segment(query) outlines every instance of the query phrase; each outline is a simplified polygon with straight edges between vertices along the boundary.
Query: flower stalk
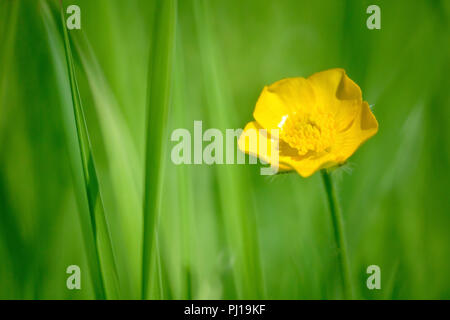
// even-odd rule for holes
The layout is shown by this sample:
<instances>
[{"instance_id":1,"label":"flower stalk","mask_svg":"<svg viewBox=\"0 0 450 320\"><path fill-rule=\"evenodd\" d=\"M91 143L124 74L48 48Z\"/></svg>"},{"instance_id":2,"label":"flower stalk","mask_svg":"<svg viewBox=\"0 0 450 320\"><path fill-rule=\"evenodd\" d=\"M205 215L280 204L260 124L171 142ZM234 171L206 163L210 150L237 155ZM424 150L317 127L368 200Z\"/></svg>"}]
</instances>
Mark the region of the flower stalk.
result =
<instances>
[{"instance_id":1,"label":"flower stalk","mask_svg":"<svg viewBox=\"0 0 450 320\"><path fill-rule=\"evenodd\" d=\"M352 299L352 287L350 277L350 272L348 259L346 245L345 235L342 215L337 201L336 194L331 175L327 171L326 169L322 169L321 172L327 196L332 222L334 232L334 236L338 253L338 260L341 276L343 290L345 299Z\"/></svg>"}]
</instances>

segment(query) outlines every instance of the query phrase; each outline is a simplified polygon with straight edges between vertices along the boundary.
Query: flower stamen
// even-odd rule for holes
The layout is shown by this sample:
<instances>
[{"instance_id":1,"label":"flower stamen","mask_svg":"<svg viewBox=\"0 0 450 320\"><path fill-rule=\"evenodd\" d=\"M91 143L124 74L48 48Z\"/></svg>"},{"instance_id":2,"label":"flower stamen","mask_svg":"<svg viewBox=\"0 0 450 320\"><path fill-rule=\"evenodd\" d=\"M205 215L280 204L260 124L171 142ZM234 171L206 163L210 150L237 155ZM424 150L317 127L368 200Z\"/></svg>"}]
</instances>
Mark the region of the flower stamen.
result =
<instances>
[{"instance_id":1,"label":"flower stamen","mask_svg":"<svg viewBox=\"0 0 450 320\"><path fill-rule=\"evenodd\" d=\"M285 120L282 128L280 138L284 141L289 144L289 146L296 149L299 155L303 156L310 152L320 153L329 152L334 140L336 132L335 122L334 118L331 114L318 112L315 112L310 114L302 113L297 113L289 115Z\"/></svg>"}]
</instances>

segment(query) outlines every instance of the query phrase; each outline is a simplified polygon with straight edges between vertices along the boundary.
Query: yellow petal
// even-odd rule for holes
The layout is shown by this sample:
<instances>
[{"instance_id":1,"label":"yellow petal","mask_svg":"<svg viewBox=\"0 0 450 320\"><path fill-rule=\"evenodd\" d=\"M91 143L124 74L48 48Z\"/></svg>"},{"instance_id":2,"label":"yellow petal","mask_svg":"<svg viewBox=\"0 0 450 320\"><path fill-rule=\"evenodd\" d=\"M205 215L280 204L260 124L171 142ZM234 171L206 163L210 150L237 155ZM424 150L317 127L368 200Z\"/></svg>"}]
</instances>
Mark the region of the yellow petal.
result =
<instances>
[{"instance_id":1,"label":"yellow petal","mask_svg":"<svg viewBox=\"0 0 450 320\"><path fill-rule=\"evenodd\" d=\"M264 129L256 122L254 121L248 123L245 128L238 141L238 146L241 151L251 155L259 158L268 163L271 163L272 156L271 153L271 144L272 142L271 138L264 134L264 131L260 131L260 129ZM281 159L279 159L279 170L284 171L293 170L288 166L281 163ZM263 145L268 147L262 147Z\"/></svg>"},{"instance_id":2,"label":"yellow petal","mask_svg":"<svg viewBox=\"0 0 450 320\"><path fill-rule=\"evenodd\" d=\"M338 164L335 160L335 155L331 153L323 153L319 155L315 153L310 153L303 156L298 155L298 152L287 144L280 140L280 162L296 170L301 176L305 178L310 176L318 170L334 166Z\"/></svg>"},{"instance_id":3,"label":"yellow petal","mask_svg":"<svg viewBox=\"0 0 450 320\"><path fill-rule=\"evenodd\" d=\"M315 106L315 101L313 89L307 80L303 78L289 78L278 81L271 85L265 87L257 102L253 115L258 124L267 129L281 128L283 126L285 118L291 114L303 109L307 109Z\"/></svg>"},{"instance_id":4,"label":"yellow petal","mask_svg":"<svg viewBox=\"0 0 450 320\"><path fill-rule=\"evenodd\" d=\"M361 106L362 100L362 92L358 85L348 77L343 69L337 68L316 73L307 78L314 90L319 109L326 112L330 112L334 115L338 131L344 131L350 126L357 115Z\"/></svg>"},{"instance_id":5,"label":"yellow petal","mask_svg":"<svg viewBox=\"0 0 450 320\"><path fill-rule=\"evenodd\" d=\"M347 100L356 100L362 103L362 92L358 85L355 83L346 75L345 70L338 68L316 73L307 78L313 88L319 108L320 107L335 113L341 108L340 102Z\"/></svg>"},{"instance_id":6,"label":"yellow petal","mask_svg":"<svg viewBox=\"0 0 450 320\"><path fill-rule=\"evenodd\" d=\"M353 123L357 117L360 112L362 102L357 100L346 100L339 102L336 108L337 109L334 116L336 127L337 132L341 132L347 130Z\"/></svg>"},{"instance_id":7,"label":"yellow petal","mask_svg":"<svg viewBox=\"0 0 450 320\"><path fill-rule=\"evenodd\" d=\"M356 117L349 128L337 134L336 141L331 151L336 155L336 161L343 162L351 156L359 147L362 144L371 137L377 133L378 129L378 123L367 102L363 102Z\"/></svg>"}]
</instances>

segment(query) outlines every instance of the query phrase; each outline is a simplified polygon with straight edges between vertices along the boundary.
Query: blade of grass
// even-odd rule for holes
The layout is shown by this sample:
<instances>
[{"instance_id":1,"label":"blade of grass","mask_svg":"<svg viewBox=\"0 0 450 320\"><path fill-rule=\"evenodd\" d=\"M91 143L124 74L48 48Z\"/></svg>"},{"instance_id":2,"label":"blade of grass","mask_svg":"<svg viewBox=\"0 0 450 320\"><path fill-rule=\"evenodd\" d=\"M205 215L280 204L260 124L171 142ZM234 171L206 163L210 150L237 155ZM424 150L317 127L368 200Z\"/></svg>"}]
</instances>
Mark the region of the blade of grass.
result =
<instances>
[{"instance_id":1,"label":"blade of grass","mask_svg":"<svg viewBox=\"0 0 450 320\"><path fill-rule=\"evenodd\" d=\"M232 296L236 294L238 298L251 299L256 299L264 297L265 293L260 257L259 239L256 227L256 215L248 198L250 189L242 167L230 165L232 166L215 166L215 182L217 201L217 206L223 220L225 237L230 251L230 261L234 261L233 272L232 276L238 293L230 292ZM202 57L203 67L202 73L204 77L205 96L210 108L214 110L214 117L209 113L209 121L212 125L224 131L228 128L233 128L234 121L232 111L233 103L228 85L220 65L222 60L219 54L212 27L212 12L209 1L195 1L193 5L195 19L198 36L200 56ZM228 284L228 278L223 282Z\"/></svg>"},{"instance_id":2,"label":"blade of grass","mask_svg":"<svg viewBox=\"0 0 450 320\"><path fill-rule=\"evenodd\" d=\"M118 276L108 223L105 213L101 194L99 189L99 185L93 157L92 150L83 109L77 83L71 49L68 32L66 28L63 11L61 2L61 20L63 29L67 68L69 76L73 107L76 125L78 142L81 156L85 186L88 202L91 226L95 241L94 245L102 279L99 284L100 288L100 296L103 298L117 298L119 295L119 285Z\"/></svg>"},{"instance_id":3,"label":"blade of grass","mask_svg":"<svg viewBox=\"0 0 450 320\"><path fill-rule=\"evenodd\" d=\"M180 251L182 262L182 286L183 290L181 295L183 299L192 299L192 243L192 236L196 233L192 230L194 214L193 193L193 185L191 169L185 166L177 166L176 176L177 178L177 189L179 196L179 218L181 226L181 237L179 238L181 242ZM177 127L186 127L190 125L187 120L189 112L185 106L187 101L186 92L188 89L186 85L187 79L184 63L184 52L181 39L183 39L181 26L177 25L177 34L175 66L176 70L174 78L174 98L172 118Z\"/></svg>"},{"instance_id":4,"label":"blade of grass","mask_svg":"<svg viewBox=\"0 0 450 320\"><path fill-rule=\"evenodd\" d=\"M62 107L62 122L65 129L65 134L67 149L69 156L74 194L77 202L79 217L86 256L88 261L89 273L93 286L95 299L105 299L105 292L98 253L95 246L92 245L95 241L93 229L91 225L84 183L84 178L82 172L81 154L78 145L77 133L70 91L70 86L67 82L68 74L64 59L64 44L55 21L59 21L52 16L48 2L40 1L43 22L47 33L50 50L54 62L53 66L58 85L57 90L59 93Z\"/></svg>"},{"instance_id":5,"label":"blade of grass","mask_svg":"<svg viewBox=\"0 0 450 320\"><path fill-rule=\"evenodd\" d=\"M149 59L148 91L147 102L147 126L145 172L143 215L143 249L142 272L142 299L146 299L148 294L150 274L152 258L159 215L163 176L163 160L165 156L164 138L166 134L168 110L169 106L175 36L176 12L176 0L158 0L156 4L154 26L152 32L153 39Z\"/></svg>"},{"instance_id":6,"label":"blade of grass","mask_svg":"<svg viewBox=\"0 0 450 320\"><path fill-rule=\"evenodd\" d=\"M10 81L7 81L7 77L11 74L10 70L12 66L11 59L14 53L14 40L16 35L18 11L19 3L15 2L4 2L0 4L0 36L3 40L0 44L0 61L3 61L0 65L0 105L3 105L0 109L0 150L1 150L3 139L6 135L3 133L7 131L8 125L7 127L8 112L11 112L10 108L6 108L6 94L10 85Z\"/></svg>"},{"instance_id":7,"label":"blade of grass","mask_svg":"<svg viewBox=\"0 0 450 320\"><path fill-rule=\"evenodd\" d=\"M110 223L111 233L115 235L112 239L114 246L118 271L121 276L120 281L121 297L125 299L135 299L140 297L141 276L139 272L130 272L130 270L140 270L142 254L142 235L134 230L142 230L142 223L141 200L142 186L138 178L143 176L141 172L142 168L139 164L139 157L129 129L122 116L117 99L110 87L88 38L84 35L74 39L75 51L80 59L81 75L85 75L85 80L92 94L92 102L99 119L97 145L101 139L104 146L104 164L107 168L104 173L106 178L109 172L115 173L111 178L102 180L102 171L98 172L105 202L105 209L111 218Z\"/></svg>"}]
</instances>

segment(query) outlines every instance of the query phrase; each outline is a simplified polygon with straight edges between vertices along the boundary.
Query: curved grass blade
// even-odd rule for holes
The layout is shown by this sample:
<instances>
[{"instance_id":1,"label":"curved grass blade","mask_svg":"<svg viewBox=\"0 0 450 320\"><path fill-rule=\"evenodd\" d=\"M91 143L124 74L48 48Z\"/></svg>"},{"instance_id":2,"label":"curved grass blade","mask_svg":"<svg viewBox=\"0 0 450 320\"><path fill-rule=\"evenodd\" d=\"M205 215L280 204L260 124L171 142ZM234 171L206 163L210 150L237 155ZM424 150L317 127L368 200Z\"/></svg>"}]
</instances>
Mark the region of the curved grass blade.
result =
<instances>
[{"instance_id":1,"label":"curved grass blade","mask_svg":"<svg viewBox=\"0 0 450 320\"><path fill-rule=\"evenodd\" d=\"M141 198L143 181L137 183L139 177L143 176L138 155L128 127L120 111L119 102L110 87L89 40L84 33L73 42L75 52L80 60L80 72L78 79L84 75L92 97L92 104L97 114L99 127L97 131L104 147L104 165L108 168L105 173L114 172L110 179L102 182L102 172L98 172L105 203L105 209L109 217L116 218L109 220L110 224L117 265L117 270L120 275L120 292L123 299L133 299L140 298L141 277L140 272L130 272L130 270L140 270L142 255L142 234L135 230L142 230L142 202ZM110 211L113 206L116 212ZM91 136L94 131L90 128Z\"/></svg>"},{"instance_id":2,"label":"curved grass blade","mask_svg":"<svg viewBox=\"0 0 450 320\"><path fill-rule=\"evenodd\" d=\"M113 248L107 219L105 215L102 197L99 189L99 185L93 157L92 150L80 96L77 83L68 32L65 26L64 16L61 4L61 20L63 28L67 67L70 80L70 86L76 125L78 142L81 156L86 193L87 194L90 217L91 227L94 237L94 245L101 271L100 289L102 298L118 298L119 292L119 283Z\"/></svg>"},{"instance_id":3,"label":"curved grass blade","mask_svg":"<svg viewBox=\"0 0 450 320\"><path fill-rule=\"evenodd\" d=\"M163 162L165 154L164 138L166 134L171 82L173 63L173 56L175 37L176 11L176 0L158 0L156 4L155 17L152 33L153 39L149 59L148 91L147 100L147 126L144 193L143 238L142 283L142 298L146 299L149 289L150 272L154 270L152 263L154 256L155 239L160 206L163 176Z\"/></svg>"},{"instance_id":4,"label":"curved grass blade","mask_svg":"<svg viewBox=\"0 0 450 320\"><path fill-rule=\"evenodd\" d=\"M177 190L179 194L179 203L180 209L179 214L179 218L181 222L181 235L180 239L181 243L181 250L180 254L182 258L183 299L191 300L193 298L192 291L192 243L192 237L194 233L192 231L193 219L195 210L193 200L193 186L192 173L190 169L184 166L178 166L176 171L177 181ZM182 41L183 37L181 28L178 24L177 29L175 68L174 85L173 118L177 127L183 127L187 125L188 111L184 104L187 100L186 96L187 86L186 88L187 79L184 61L184 49L182 45Z\"/></svg>"},{"instance_id":5,"label":"curved grass blade","mask_svg":"<svg viewBox=\"0 0 450 320\"><path fill-rule=\"evenodd\" d=\"M265 293L260 256L260 247L258 234L256 226L256 215L247 195L250 188L241 166L215 166L215 183L217 199L216 200L224 227L224 235L227 246L235 260L232 273L227 279L233 279L236 289L232 288L231 295L236 295L240 298L251 299L259 299L264 297ZM228 128L233 128L234 119L230 109L233 104L229 88L225 79L225 73L220 66L220 57L214 36L211 19L213 19L209 1L194 1L193 6L199 46L199 50L203 65L202 73L204 77L205 97L208 105L215 110L215 117L209 116L208 121L223 131Z\"/></svg>"},{"instance_id":6,"label":"curved grass blade","mask_svg":"<svg viewBox=\"0 0 450 320\"><path fill-rule=\"evenodd\" d=\"M65 135L69 156L75 196L77 203L81 228L82 232L89 269L94 291L95 298L100 299L105 299L105 293L97 247L92 245L95 241L93 230L90 222L89 211L86 198L83 174L79 174L82 170L81 156L78 144L77 134L71 96L66 93L70 92L70 84L66 82L68 75L64 59L65 55L64 43L60 36L58 28L56 24L50 8L48 2L40 1L43 22L48 36L48 42L50 50L54 63L54 68L57 79L58 90L62 106L62 121L65 128Z\"/></svg>"}]
</instances>

